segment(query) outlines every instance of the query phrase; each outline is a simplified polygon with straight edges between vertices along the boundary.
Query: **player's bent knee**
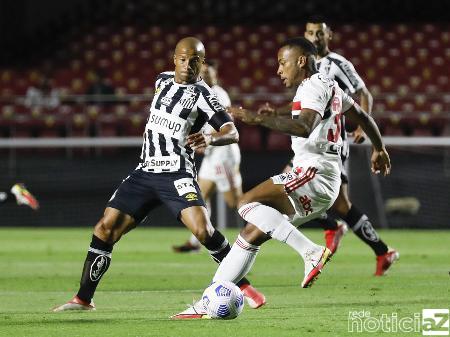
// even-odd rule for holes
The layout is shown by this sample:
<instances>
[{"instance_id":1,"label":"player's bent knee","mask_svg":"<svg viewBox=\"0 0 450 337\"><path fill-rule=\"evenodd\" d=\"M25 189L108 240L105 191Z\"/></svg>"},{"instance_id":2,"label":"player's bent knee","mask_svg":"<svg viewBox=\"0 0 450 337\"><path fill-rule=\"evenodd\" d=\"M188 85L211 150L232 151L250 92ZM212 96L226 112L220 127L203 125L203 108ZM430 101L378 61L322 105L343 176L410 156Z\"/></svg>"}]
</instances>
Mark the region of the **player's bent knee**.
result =
<instances>
[{"instance_id":1,"label":"player's bent knee","mask_svg":"<svg viewBox=\"0 0 450 337\"><path fill-rule=\"evenodd\" d=\"M123 234L127 232L131 229L133 225L133 221L127 219L125 215L119 212L115 213L105 212L105 214L99 221L95 227L94 232L97 237L104 241L112 244L118 241Z\"/></svg>"},{"instance_id":2,"label":"player's bent knee","mask_svg":"<svg viewBox=\"0 0 450 337\"><path fill-rule=\"evenodd\" d=\"M237 206L238 210L242 208L244 206L253 202L254 201L251 194L249 193L244 193L239 199L237 203Z\"/></svg>"}]
</instances>

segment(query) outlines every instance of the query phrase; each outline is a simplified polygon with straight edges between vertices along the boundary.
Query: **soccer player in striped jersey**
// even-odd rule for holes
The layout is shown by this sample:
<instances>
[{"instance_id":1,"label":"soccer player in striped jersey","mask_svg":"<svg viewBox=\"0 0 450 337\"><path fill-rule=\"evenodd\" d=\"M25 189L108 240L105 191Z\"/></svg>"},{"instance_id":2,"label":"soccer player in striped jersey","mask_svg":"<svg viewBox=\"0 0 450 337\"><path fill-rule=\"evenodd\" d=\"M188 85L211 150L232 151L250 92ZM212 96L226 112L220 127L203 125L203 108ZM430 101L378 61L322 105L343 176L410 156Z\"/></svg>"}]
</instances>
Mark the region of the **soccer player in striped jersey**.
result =
<instances>
[{"instance_id":1,"label":"soccer player in striped jersey","mask_svg":"<svg viewBox=\"0 0 450 337\"><path fill-rule=\"evenodd\" d=\"M361 108L371 114L373 99L364 82L355 69L352 63L342 56L330 50L329 45L333 35L330 26L321 19L312 19L306 23L305 37L315 45L318 51L317 62L318 71L335 80L347 94L359 96ZM341 156L343 164L342 177L342 182L339 195L332 208L350 227L361 240L371 247L377 257L375 276L383 276L387 270L399 257L397 250L391 249L383 242L367 216L350 201L348 191L348 177L345 169L349 155L349 147L345 125L345 117L341 116L342 127L341 134L343 141L343 146ZM336 220L329 216L321 220L327 228L325 234L327 245L332 251L336 250L340 240L346 229L344 224L338 224ZM353 132L355 143L362 143L366 136L359 125Z\"/></svg>"},{"instance_id":2,"label":"soccer player in striped jersey","mask_svg":"<svg viewBox=\"0 0 450 337\"><path fill-rule=\"evenodd\" d=\"M220 146L238 142L238 133L233 122L223 106L218 101L216 96L199 75L201 67L205 59L205 50L201 41L193 37L188 37L179 41L176 46L174 56L175 71L161 73L156 80L155 91L143 137L143 143L139 165L122 182L109 200L103 216L95 227L91 242L84 265L78 292L70 301L53 309L53 311L80 310L94 310L93 297L98 284L110 265L113 247L122 236L134 228L147 216L150 211L162 203L166 205L177 219L192 231L209 252L214 260L220 263L230 250L228 240L212 226L198 185L195 180L196 170L193 156L195 150L209 145ZM247 279L243 279L238 285L247 297L251 297L257 308L266 302L264 296L251 286ZM216 130L208 135L200 131L206 122Z\"/></svg>"},{"instance_id":3,"label":"soccer player in striped jersey","mask_svg":"<svg viewBox=\"0 0 450 337\"><path fill-rule=\"evenodd\" d=\"M226 146L209 146L203 150L204 154L198 176L198 181L203 197L209 208L209 203L212 193L216 190L222 194L228 207L233 209L236 208L238 200L242 194L242 179L240 169L241 154L238 144L234 143ZM206 61L202 68L201 75L203 79L211 88L217 96L220 103L227 108L231 106L231 101L228 94L218 83L217 64L210 61ZM199 251L201 246L195 235L192 234L188 241L181 245L177 246L173 246L174 251L179 252L194 252ZM204 128L204 132L208 133L212 133L212 127L207 124Z\"/></svg>"},{"instance_id":4,"label":"soccer player in striped jersey","mask_svg":"<svg viewBox=\"0 0 450 337\"><path fill-rule=\"evenodd\" d=\"M278 51L278 74L286 87L297 87L290 118L276 117L263 115L240 108L229 108L234 116L249 124L260 125L292 135L292 149L295 153L293 170L273 177L260 184L242 196L239 202L239 213L247 223L240 233L230 252L219 266L212 280L237 282L249 272L263 243L273 238L290 246L301 256L305 264L305 276L301 284L303 288L310 287L321 271L331 255L330 250L314 243L306 237L295 227L317 217L331 207L338 196L341 183L341 165L340 152L342 145L340 117L343 113L354 122L362 126L373 144L373 153L371 159L373 173L390 174L390 161L377 126L372 118L368 115L346 94L339 87L337 82L317 72L315 63L316 49L314 45L303 37L287 40ZM201 300L191 307L201 311ZM286 219L284 214L288 215L290 220ZM207 313L203 308L202 315Z\"/></svg>"}]
</instances>

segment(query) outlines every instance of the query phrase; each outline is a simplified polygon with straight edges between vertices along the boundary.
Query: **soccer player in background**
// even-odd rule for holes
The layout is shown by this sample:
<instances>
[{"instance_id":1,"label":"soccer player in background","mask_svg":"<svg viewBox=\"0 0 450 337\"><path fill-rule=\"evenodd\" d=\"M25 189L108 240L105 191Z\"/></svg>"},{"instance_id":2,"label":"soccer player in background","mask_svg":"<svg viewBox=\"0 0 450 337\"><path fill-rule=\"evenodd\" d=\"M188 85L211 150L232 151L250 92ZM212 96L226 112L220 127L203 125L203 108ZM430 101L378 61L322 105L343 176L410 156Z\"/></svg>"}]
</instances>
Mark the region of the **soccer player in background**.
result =
<instances>
[{"instance_id":1,"label":"soccer player in background","mask_svg":"<svg viewBox=\"0 0 450 337\"><path fill-rule=\"evenodd\" d=\"M0 192L0 205L6 203L11 200L15 200L18 205L24 205L28 206L34 210L39 210L39 203L35 197L31 194L29 190L26 189L25 185L20 183L15 183L11 188L9 192Z\"/></svg>"},{"instance_id":2,"label":"soccer player in background","mask_svg":"<svg viewBox=\"0 0 450 337\"><path fill-rule=\"evenodd\" d=\"M242 179L239 166L240 166L241 156L238 144L234 143L233 144L222 146L209 146L204 149L204 155L198 175L198 183L203 197L210 210L210 200L212 193L216 190L223 194L225 201L229 208L235 209L238 201L242 193ZM226 108L231 107L231 101L228 94L222 87L218 85L218 73L217 64L207 60L203 66L200 74L202 78L217 96L220 103ZM181 245L173 247L174 251L179 252L194 252L200 250L201 245L193 233L188 241ZM214 131L207 123L204 128L204 132L208 134Z\"/></svg>"},{"instance_id":3,"label":"soccer player in background","mask_svg":"<svg viewBox=\"0 0 450 337\"><path fill-rule=\"evenodd\" d=\"M239 214L247 223L240 233L230 252L220 264L212 281L230 281L236 283L250 271L262 244L272 238L287 244L303 258L305 265L305 276L301 284L305 288L312 285L331 255L330 250L312 242L295 227L319 216L332 206L338 196L341 183L341 164L340 152L342 147L341 126L341 115L345 114L349 119L361 126L373 144L373 153L371 159L372 172L386 174L390 173L390 160L377 126L372 118L361 109L352 99L340 89L337 82L317 72L315 61L317 51L314 45L304 37L287 40L278 51L278 74L286 87L298 87L292 106L292 117L288 118L263 115L240 108L230 108L233 116L249 124L260 125L292 135L292 148L294 152L294 168L289 172L274 176L244 194L239 203ZM186 318L194 312L205 317L206 313L201 300L186 310L172 317L176 319ZM284 214L288 215L290 220L286 219Z\"/></svg>"},{"instance_id":4,"label":"soccer player in background","mask_svg":"<svg viewBox=\"0 0 450 337\"><path fill-rule=\"evenodd\" d=\"M210 145L219 146L237 143L239 136L234 124L225 109L218 101L216 96L199 76L200 70L205 58L205 49L201 41L191 36L178 41L174 55L175 72L162 72L157 78L149 116L143 137L144 141L139 164L122 182L109 201L102 217L95 227L82 272L79 290L72 300L53 309L53 311L80 310L94 310L93 297L98 284L110 265L113 247L122 236L134 228L147 216L150 211L162 203L168 207L176 218L192 231L216 262L220 263L230 250L228 240L217 230L212 225L198 185L195 180L196 170L193 156L195 150ZM245 296L252 298L257 307L265 304L265 297L250 285L248 279L243 279L238 283ZM215 130L210 135L200 132L205 123L209 123Z\"/></svg>"}]
</instances>

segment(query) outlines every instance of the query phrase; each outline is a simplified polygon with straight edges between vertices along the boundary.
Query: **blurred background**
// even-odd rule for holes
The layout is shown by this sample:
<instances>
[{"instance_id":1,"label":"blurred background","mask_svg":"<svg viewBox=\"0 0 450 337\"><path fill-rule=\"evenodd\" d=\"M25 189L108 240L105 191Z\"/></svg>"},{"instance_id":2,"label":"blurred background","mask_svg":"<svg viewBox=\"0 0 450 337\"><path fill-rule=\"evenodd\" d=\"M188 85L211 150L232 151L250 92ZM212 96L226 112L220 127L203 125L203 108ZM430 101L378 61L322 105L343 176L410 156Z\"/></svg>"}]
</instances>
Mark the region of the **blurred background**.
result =
<instances>
[{"instance_id":1,"label":"blurred background","mask_svg":"<svg viewBox=\"0 0 450 337\"><path fill-rule=\"evenodd\" d=\"M99 218L107 201L117 186L137 164L145 124L157 74L163 71L173 70L172 56L176 42L183 37L193 35L204 41L208 58L218 63L221 86L228 91L234 104L255 108L266 102L280 107L291 100L293 93L285 89L276 73L278 45L287 38L304 34L305 21L313 15L321 15L329 22L335 34L329 48L351 60L374 97L373 113L387 142L393 164L392 176L385 178L371 176L369 169L370 148L366 145L352 146L350 160L350 190L352 198L373 220L374 226L390 228L450 228L450 24L450 3L446 1L356 1L231 0L153 1L73 0L57 1L7 0L0 3L0 191L7 191L15 182L23 182L39 199L42 207L37 212L10 204L0 205L0 226L92 226ZM239 123L244 191L281 171L291 156L289 137L266 129ZM180 226L163 207L150 214L144 225L165 226ZM238 226L234 211L228 209L227 225Z\"/></svg>"}]
</instances>

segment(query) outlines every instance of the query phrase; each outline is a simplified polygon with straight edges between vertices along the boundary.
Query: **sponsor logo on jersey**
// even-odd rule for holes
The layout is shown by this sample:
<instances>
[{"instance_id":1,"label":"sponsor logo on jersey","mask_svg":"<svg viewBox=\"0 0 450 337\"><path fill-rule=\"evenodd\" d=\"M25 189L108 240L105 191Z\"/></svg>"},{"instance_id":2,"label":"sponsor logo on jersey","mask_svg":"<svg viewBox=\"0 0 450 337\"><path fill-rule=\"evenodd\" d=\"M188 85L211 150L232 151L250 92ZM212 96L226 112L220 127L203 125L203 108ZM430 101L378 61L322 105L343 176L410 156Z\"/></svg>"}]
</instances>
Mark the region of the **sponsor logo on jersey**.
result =
<instances>
[{"instance_id":1,"label":"sponsor logo on jersey","mask_svg":"<svg viewBox=\"0 0 450 337\"><path fill-rule=\"evenodd\" d=\"M174 185L180 197L187 194L192 193L196 194L197 192L193 179L194 178L182 178L175 181L174 180Z\"/></svg>"},{"instance_id":2,"label":"sponsor logo on jersey","mask_svg":"<svg viewBox=\"0 0 450 337\"><path fill-rule=\"evenodd\" d=\"M151 157L146 161L142 163L141 163L140 167L145 171L156 170L170 170L168 171L178 170L180 167L180 159L179 157L174 155L175 156L165 156Z\"/></svg>"},{"instance_id":3,"label":"sponsor logo on jersey","mask_svg":"<svg viewBox=\"0 0 450 337\"><path fill-rule=\"evenodd\" d=\"M304 210L306 216L313 212L313 208L311 206L311 199L306 195L299 197L299 200Z\"/></svg>"},{"instance_id":4,"label":"sponsor logo on jersey","mask_svg":"<svg viewBox=\"0 0 450 337\"><path fill-rule=\"evenodd\" d=\"M198 199L198 195L195 193L188 193L185 197L186 200L189 201L197 201Z\"/></svg>"},{"instance_id":5,"label":"sponsor logo on jersey","mask_svg":"<svg viewBox=\"0 0 450 337\"><path fill-rule=\"evenodd\" d=\"M184 133L186 126L186 121L179 117L168 113L153 109L149 118L148 123L148 129L165 135L173 138L180 139L184 137Z\"/></svg>"},{"instance_id":6,"label":"sponsor logo on jersey","mask_svg":"<svg viewBox=\"0 0 450 337\"><path fill-rule=\"evenodd\" d=\"M210 95L208 95L207 98L210 104L213 106L214 110L219 111L225 111L224 107L223 106L218 100L217 96L214 94Z\"/></svg>"}]
</instances>

